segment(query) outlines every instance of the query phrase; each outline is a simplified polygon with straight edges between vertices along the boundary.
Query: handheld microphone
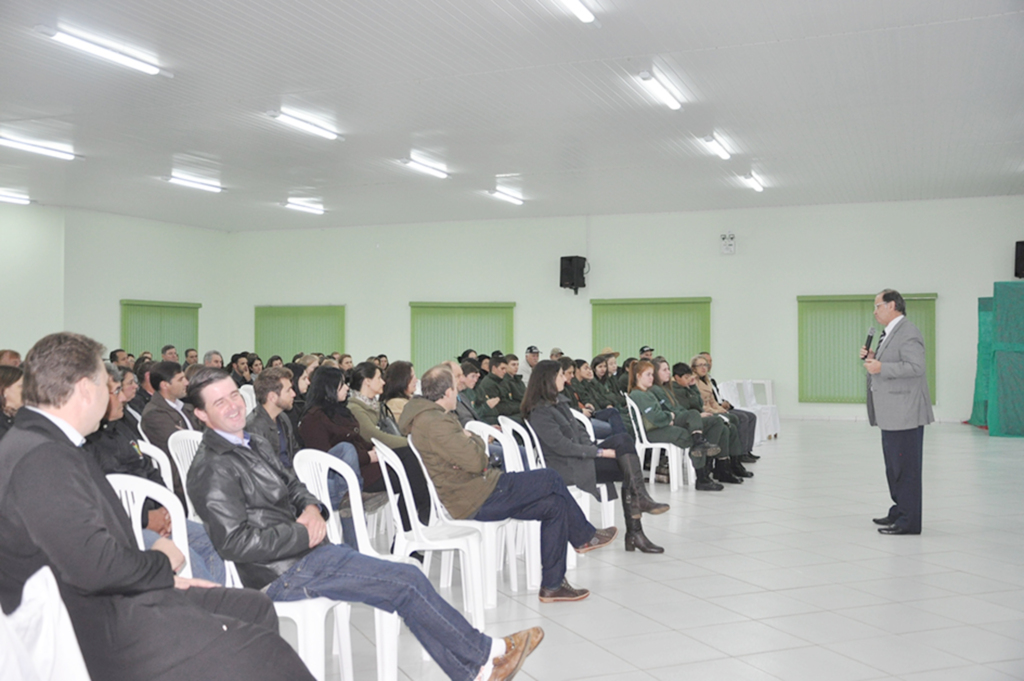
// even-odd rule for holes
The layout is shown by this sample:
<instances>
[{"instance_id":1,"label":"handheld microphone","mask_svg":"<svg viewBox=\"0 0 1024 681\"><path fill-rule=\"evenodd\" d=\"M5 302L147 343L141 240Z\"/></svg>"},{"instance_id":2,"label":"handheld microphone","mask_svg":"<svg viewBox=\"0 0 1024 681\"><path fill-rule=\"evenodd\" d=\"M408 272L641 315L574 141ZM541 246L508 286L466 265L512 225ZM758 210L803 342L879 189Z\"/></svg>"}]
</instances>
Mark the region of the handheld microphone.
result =
<instances>
[{"instance_id":1,"label":"handheld microphone","mask_svg":"<svg viewBox=\"0 0 1024 681\"><path fill-rule=\"evenodd\" d=\"M875 327L871 326L868 331L867 339L864 347L867 352L870 352L872 342L874 337L875 331Z\"/></svg>"}]
</instances>

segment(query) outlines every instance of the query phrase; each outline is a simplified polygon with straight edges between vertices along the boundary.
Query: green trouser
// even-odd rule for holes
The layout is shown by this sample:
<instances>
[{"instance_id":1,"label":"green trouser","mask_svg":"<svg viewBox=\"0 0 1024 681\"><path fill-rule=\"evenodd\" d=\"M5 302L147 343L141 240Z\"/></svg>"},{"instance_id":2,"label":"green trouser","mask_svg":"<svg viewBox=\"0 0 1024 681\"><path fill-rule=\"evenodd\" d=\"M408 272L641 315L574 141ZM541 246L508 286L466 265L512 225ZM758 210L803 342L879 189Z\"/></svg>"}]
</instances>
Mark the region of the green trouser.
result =
<instances>
[{"instance_id":1,"label":"green trouser","mask_svg":"<svg viewBox=\"0 0 1024 681\"><path fill-rule=\"evenodd\" d=\"M678 426L667 426L647 431L647 436L649 441L673 444L683 449L689 449L692 462L695 469L703 469L706 463L706 457L700 453L695 454L692 448L693 442L691 435L687 430ZM652 467L656 466L658 462L652 460Z\"/></svg>"}]
</instances>

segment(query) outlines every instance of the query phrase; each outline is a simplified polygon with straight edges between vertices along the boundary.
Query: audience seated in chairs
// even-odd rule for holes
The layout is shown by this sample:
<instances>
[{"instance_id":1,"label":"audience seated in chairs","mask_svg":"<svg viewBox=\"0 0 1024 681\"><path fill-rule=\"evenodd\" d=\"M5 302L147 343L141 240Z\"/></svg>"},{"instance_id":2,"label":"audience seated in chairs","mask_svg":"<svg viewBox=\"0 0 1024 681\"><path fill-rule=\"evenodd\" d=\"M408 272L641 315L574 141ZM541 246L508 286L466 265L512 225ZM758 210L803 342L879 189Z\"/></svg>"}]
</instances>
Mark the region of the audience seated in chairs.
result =
<instances>
[{"instance_id":1,"label":"audience seated in chairs","mask_svg":"<svg viewBox=\"0 0 1024 681\"><path fill-rule=\"evenodd\" d=\"M457 400L457 384L448 367L441 365L428 370L421 380L422 395L412 399L403 411L400 427L411 439L420 453L441 500L452 517L458 519L470 518L483 522L508 519L541 520L541 549L542 575L540 602L573 601L585 599L590 591L573 588L565 578L567 541L581 553L605 546L613 540L618 530L613 527L597 530L588 522L557 472L549 468L519 473L503 473L489 467L486 446L481 438L464 430L454 412Z\"/></svg>"},{"instance_id":2,"label":"audience seated in chairs","mask_svg":"<svg viewBox=\"0 0 1024 681\"><path fill-rule=\"evenodd\" d=\"M499 416L505 416L521 422L520 402L515 400L510 385L504 381L507 370L507 360L503 357L491 357L490 362L490 372L482 378L476 388L479 398L477 410L484 422L493 425L497 425ZM498 398L496 403L493 398Z\"/></svg>"},{"instance_id":3,"label":"audience seated in chairs","mask_svg":"<svg viewBox=\"0 0 1024 681\"><path fill-rule=\"evenodd\" d=\"M628 552L637 549L645 553L663 553L664 549L656 545L645 536L641 522L641 513L661 514L669 510L669 505L656 502L650 496L644 482L642 469L633 437L624 433L613 435L594 444L584 426L571 414L569 401L562 389L568 380L565 370L556 361L540 361L534 368L522 407L522 414L536 433L547 467L557 471L567 485L574 485L598 498L598 484L608 484L611 499L615 498L614 482L622 482L622 503L625 521L625 547Z\"/></svg>"},{"instance_id":4,"label":"audience seated in chairs","mask_svg":"<svg viewBox=\"0 0 1024 681\"><path fill-rule=\"evenodd\" d=\"M293 649L277 634L277 617L270 599L255 590L214 588L211 582L174 576L186 559L169 539L160 538L149 552L138 549L129 518L93 457L82 454L79 445L97 428L108 406L109 391L99 343L78 334L60 333L43 338L29 351L25 364L25 407L18 412L13 429L0 442L0 603L7 614L17 608L25 581L43 565L52 567L91 678L133 681L170 681L174 679L208 678L214 669L218 678L244 681L313 679Z\"/></svg>"},{"instance_id":5,"label":"audience seated in chairs","mask_svg":"<svg viewBox=\"0 0 1024 681\"><path fill-rule=\"evenodd\" d=\"M688 449L697 476L696 489L704 491L720 491L724 487L711 479L710 473L712 466L710 459L721 453L719 447L706 441L701 430L702 424L699 414L695 420L676 422L675 414L663 407L659 398L650 390L654 383L654 366L646 360L639 360L632 365L630 373L630 397L639 409L643 427L650 441L673 444L681 449ZM656 462L652 460L651 467L656 466Z\"/></svg>"},{"instance_id":6,"label":"audience seated in chairs","mask_svg":"<svg viewBox=\"0 0 1024 681\"><path fill-rule=\"evenodd\" d=\"M168 361L154 364L149 371L150 380L155 391L142 413L140 427L151 443L167 454L169 451L168 440L173 433L179 430L201 430L202 426L193 413L193 405L185 404L181 399L186 396L188 381L178 363ZM175 466L174 475L174 490L185 505L185 498L181 483L180 473Z\"/></svg>"},{"instance_id":7,"label":"audience seated in chairs","mask_svg":"<svg viewBox=\"0 0 1024 681\"><path fill-rule=\"evenodd\" d=\"M705 411L715 414L725 414L729 420L737 426L744 454L740 460L745 463L754 463L759 458L753 455L752 450L754 445L756 429L756 414L735 408L731 404L721 402L717 393L717 388L709 375L711 364L710 354L702 353L692 358L691 367L697 379L695 383L699 391L703 401Z\"/></svg>"},{"instance_id":8,"label":"audience seated in chairs","mask_svg":"<svg viewBox=\"0 0 1024 681\"><path fill-rule=\"evenodd\" d=\"M188 486L195 508L209 528L215 546L224 558L234 561L244 585L263 590L274 600L288 601L320 596L337 600L362 602L400 615L421 644L450 678L467 681L478 678L505 679L514 674L544 636L539 628L528 629L503 639L492 639L473 628L458 611L439 596L421 570L410 565L371 558L346 545L334 545L327 542L325 519L330 515L296 477L282 466L266 439L245 431L245 406L237 387L227 373L210 369L198 373L189 389L199 417L208 427L189 473Z\"/></svg>"}]
</instances>

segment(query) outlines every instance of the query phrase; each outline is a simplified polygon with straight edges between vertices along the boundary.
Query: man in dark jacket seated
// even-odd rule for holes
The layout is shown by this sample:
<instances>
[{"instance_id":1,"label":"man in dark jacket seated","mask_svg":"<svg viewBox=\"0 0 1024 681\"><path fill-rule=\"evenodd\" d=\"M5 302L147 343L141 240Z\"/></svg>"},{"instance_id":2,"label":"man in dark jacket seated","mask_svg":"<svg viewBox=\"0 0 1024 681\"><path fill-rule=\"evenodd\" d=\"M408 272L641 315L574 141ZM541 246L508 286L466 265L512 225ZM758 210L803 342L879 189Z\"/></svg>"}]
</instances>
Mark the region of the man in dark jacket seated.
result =
<instances>
[{"instance_id":1,"label":"man in dark jacket seated","mask_svg":"<svg viewBox=\"0 0 1024 681\"><path fill-rule=\"evenodd\" d=\"M567 542L571 544L581 553L605 546L616 537L616 527L597 530L588 522L558 473L548 468L516 473L505 473L489 467L486 445L480 437L463 429L455 413L458 394L456 380L448 366L441 365L428 370L421 379L421 396L414 397L404 408L399 426L420 453L441 500L453 518L495 521L511 518L541 521L541 551L542 573L540 596L541 602L574 601L585 599L590 591L572 587L565 578Z\"/></svg>"},{"instance_id":2,"label":"man in dark jacket seated","mask_svg":"<svg viewBox=\"0 0 1024 681\"><path fill-rule=\"evenodd\" d=\"M179 679L216 679L246 681L313 678L293 650L277 633L277 619L271 600L253 590L213 588L213 583L175 576L185 559L169 539L159 539L150 551L139 550L124 508L92 456L81 449L85 436L95 431L107 407L109 395L107 376L101 363L102 345L81 335L60 332L41 339L28 354L25 362L24 407L19 411L13 428L0 443L0 604L8 614L19 606L25 581L45 564L52 568L91 678L130 681L169 681Z\"/></svg>"},{"instance_id":3,"label":"man in dark jacket seated","mask_svg":"<svg viewBox=\"0 0 1024 681\"><path fill-rule=\"evenodd\" d=\"M331 544L326 538L327 511L290 470L284 469L274 447L258 434L245 432L245 404L233 379L223 370L204 367L195 374L187 389L198 418L208 427L186 479L191 501L209 529L214 546L225 559L234 561L245 586L263 590L275 601L292 601L318 596L336 600L361 602L389 612L398 612L418 640L449 677L461 681L510 679L543 637L543 631L535 627L502 639L493 639L476 630L436 592L419 567L368 557L348 546Z\"/></svg>"}]
</instances>

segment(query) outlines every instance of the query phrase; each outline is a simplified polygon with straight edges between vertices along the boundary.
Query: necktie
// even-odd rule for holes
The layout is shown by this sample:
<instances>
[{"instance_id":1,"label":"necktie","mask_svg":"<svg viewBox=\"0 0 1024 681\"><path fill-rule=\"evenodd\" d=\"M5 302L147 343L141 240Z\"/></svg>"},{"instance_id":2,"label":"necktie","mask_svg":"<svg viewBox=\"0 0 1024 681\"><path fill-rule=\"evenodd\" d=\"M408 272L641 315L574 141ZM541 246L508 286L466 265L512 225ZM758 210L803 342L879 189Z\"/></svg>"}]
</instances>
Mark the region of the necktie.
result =
<instances>
[{"instance_id":1,"label":"necktie","mask_svg":"<svg viewBox=\"0 0 1024 681\"><path fill-rule=\"evenodd\" d=\"M881 333L876 351L880 348L886 336L886 332L884 328L882 333Z\"/></svg>"}]
</instances>

